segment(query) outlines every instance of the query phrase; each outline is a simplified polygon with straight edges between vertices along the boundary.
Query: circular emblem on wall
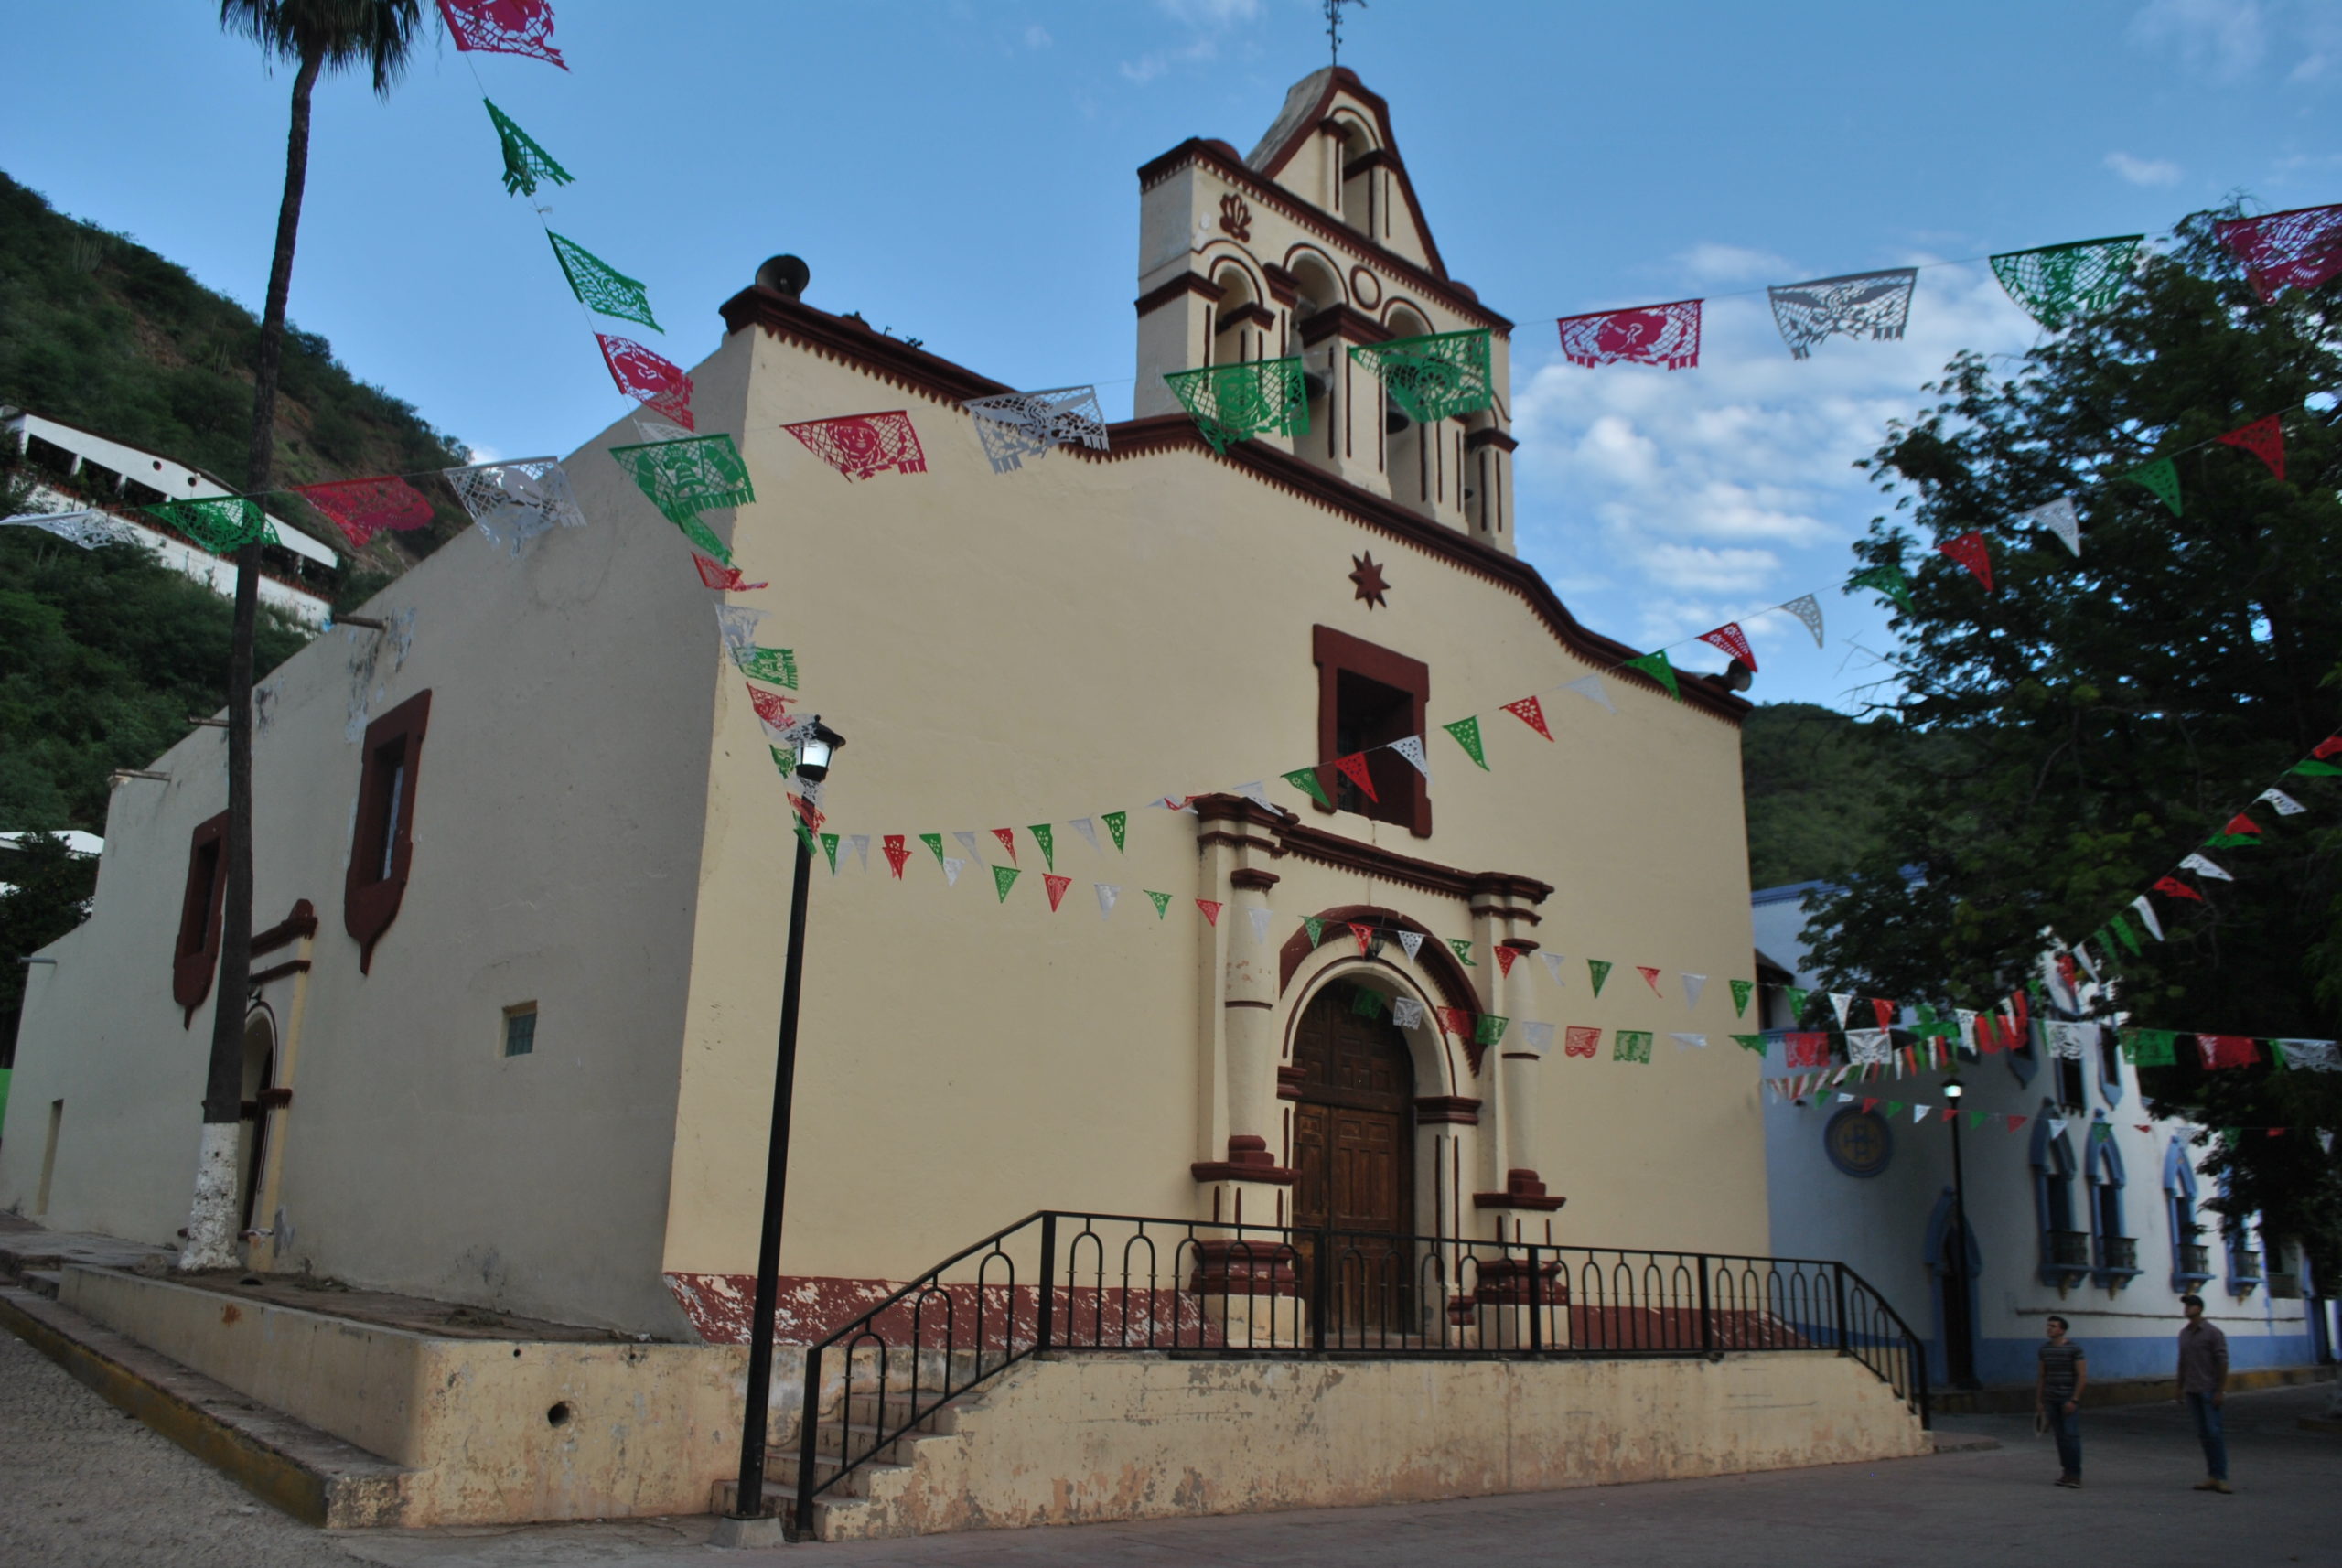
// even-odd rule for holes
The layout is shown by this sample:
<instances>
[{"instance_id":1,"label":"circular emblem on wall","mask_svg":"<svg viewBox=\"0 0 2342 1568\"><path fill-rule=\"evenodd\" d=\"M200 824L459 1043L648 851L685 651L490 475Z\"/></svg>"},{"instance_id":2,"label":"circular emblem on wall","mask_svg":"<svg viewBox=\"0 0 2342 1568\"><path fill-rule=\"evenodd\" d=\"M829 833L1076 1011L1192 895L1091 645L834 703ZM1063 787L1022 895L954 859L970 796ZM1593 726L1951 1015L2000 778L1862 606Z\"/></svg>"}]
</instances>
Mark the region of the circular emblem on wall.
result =
<instances>
[{"instance_id":1,"label":"circular emblem on wall","mask_svg":"<svg viewBox=\"0 0 2342 1568\"><path fill-rule=\"evenodd\" d=\"M1833 1116L1826 1125L1823 1135L1825 1150L1832 1163L1842 1173L1858 1177L1876 1176L1885 1168L1891 1155L1891 1132L1885 1121L1874 1112L1851 1106Z\"/></svg>"},{"instance_id":2,"label":"circular emblem on wall","mask_svg":"<svg viewBox=\"0 0 2342 1568\"><path fill-rule=\"evenodd\" d=\"M1379 307L1381 296L1381 288L1379 279L1364 266L1353 268L1351 278L1353 295L1359 308L1370 311Z\"/></svg>"}]
</instances>

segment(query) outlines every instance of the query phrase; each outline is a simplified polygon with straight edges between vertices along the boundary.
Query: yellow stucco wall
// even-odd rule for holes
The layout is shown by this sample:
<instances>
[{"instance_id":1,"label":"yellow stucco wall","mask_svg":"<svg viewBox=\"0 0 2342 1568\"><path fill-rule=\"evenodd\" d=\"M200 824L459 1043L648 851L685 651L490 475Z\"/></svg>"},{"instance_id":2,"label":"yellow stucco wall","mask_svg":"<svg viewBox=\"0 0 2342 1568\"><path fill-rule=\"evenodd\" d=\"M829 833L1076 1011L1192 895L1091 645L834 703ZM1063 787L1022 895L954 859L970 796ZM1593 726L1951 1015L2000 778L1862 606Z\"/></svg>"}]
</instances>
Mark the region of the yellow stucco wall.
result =
<instances>
[{"instance_id":1,"label":"yellow stucco wall","mask_svg":"<svg viewBox=\"0 0 2342 1568\"><path fill-rule=\"evenodd\" d=\"M1274 1130L1220 1122L1213 1019L1221 963L1253 952L1240 921L1209 929L1189 900L1210 893L1194 821L1145 802L1268 779L1274 800L1303 803L1275 775L1316 757L1312 627L1323 623L1430 664L1433 721L1482 714L1489 772L1434 732L1432 837L1349 816L1305 820L1450 866L1524 874L1555 886L1532 936L1572 960L1564 993L1532 962L1500 983L1484 948L1476 974L1490 1012L1605 1027L1605 1060L1535 1063L1535 1169L1571 1201L1555 1231L1563 1241L1764 1251L1767 1233L1755 1063L1730 1046L1729 976L1747 974L1746 893L1736 729L1638 684L1612 682L1616 715L1569 693L1549 695L1550 745L1498 704L1590 673L1510 590L1191 449L1094 463L1060 453L994 476L962 412L754 329L743 446L760 488L731 534L749 577L773 579L763 640L797 649L808 703L849 737L823 802L836 832L872 833L871 869L816 870L784 1273L897 1279L1037 1207L1177 1215L1198 1212L1189 1161L1219 1157L1219 1133ZM737 678L721 679L665 1262L671 1273L739 1273L750 1268L773 1046L790 839L779 784ZM847 482L778 428L789 421L901 406L913 413L929 471ZM1327 905L1380 903L1445 934L1475 935L1465 903L1290 859L1277 862L1275 942ZM1015 827L1026 873L1004 906L980 866L951 887L918 842L902 882L887 875L876 836L974 830ZM1077 880L1060 913L1048 912L1027 823L1057 823L1058 867ZM1093 854L1065 822L1117 808L1133 811L1128 852ZM1429 1049L1417 1090L1484 1099L1483 1133L1496 1122L1493 1056L1478 1080L1420 1081L1444 1066ZM1389 567L1389 606L1370 611L1353 596L1351 556L1370 551ZM1657 1030L1652 1066L1609 1062L1608 1028ZM1586 956L1620 965L1599 1002L1585 990ZM1713 977L1696 1012L1676 994L1680 969ZM1308 983L1299 977L1274 1014L1280 1041ZM1112 918L1100 920L1093 881L1123 887ZM1663 1001L1631 972L1636 962L1667 969ZM1668 1029L1711 1034L1705 1053L1671 1047ZM1177 895L1159 921L1140 890Z\"/></svg>"}]
</instances>

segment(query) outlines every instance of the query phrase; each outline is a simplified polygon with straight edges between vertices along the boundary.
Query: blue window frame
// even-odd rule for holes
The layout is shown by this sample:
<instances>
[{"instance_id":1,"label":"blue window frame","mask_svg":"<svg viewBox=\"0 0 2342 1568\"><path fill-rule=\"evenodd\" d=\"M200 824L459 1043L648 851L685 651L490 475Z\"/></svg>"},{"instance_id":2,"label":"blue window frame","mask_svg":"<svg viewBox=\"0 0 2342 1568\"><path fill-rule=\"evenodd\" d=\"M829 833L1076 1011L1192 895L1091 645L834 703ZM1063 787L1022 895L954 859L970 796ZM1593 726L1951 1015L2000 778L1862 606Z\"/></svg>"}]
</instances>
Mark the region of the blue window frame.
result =
<instances>
[{"instance_id":1,"label":"blue window frame","mask_svg":"<svg viewBox=\"0 0 2342 1568\"><path fill-rule=\"evenodd\" d=\"M2262 1256L2253 1244L2258 1216L2223 1216L2224 1250L2227 1260L2226 1287L2229 1294L2240 1298L2250 1296L2263 1282ZM2223 1197L2228 1194L2228 1183L2224 1177L2220 1186Z\"/></svg>"},{"instance_id":2,"label":"blue window frame","mask_svg":"<svg viewBox=\"0 0 2342 1568\"><path fill-rule=\"evenodd\" d=\"M2093 1240L2093 1281L2100 1286L2118 1290L2139 1273L2136 1240L2129 1235L2124 1220L2123 1189L2126 1183L2124 1165L2110 1127L2101 1115L2091 1122L2085 1164Z\"/></svg>"},{"instance_id":3,"label":"blue window frame","mask_svg":"<svg viewBox=\"0 0 2342 1568\"><path fill-rule=\"evenodd\" d=\"M2184 1138L2175 1136L2167 1149L2164 1164L2163 1183L2171 1236L2172 1259L2171 1287L2179 1294L2194 1293L2210 1280L2208 1251L2202 1239L2202 1226L2197 1211L2197 1177Z\"/></svg>"},{"instance_id":4,"label":"blue window frame","mask_svg":"<svg viewBox=\"0 0 2342 1568\"><path fill-rule=\"evenodd\" d=\"M2100 1030L2099 1051L2099 1085L2100 1096L2108 1106L2118 1106L2124 1097L2123 1067L2117 1033L2113 1027L2102 1026Z\"/></svg>"}]
</instances>

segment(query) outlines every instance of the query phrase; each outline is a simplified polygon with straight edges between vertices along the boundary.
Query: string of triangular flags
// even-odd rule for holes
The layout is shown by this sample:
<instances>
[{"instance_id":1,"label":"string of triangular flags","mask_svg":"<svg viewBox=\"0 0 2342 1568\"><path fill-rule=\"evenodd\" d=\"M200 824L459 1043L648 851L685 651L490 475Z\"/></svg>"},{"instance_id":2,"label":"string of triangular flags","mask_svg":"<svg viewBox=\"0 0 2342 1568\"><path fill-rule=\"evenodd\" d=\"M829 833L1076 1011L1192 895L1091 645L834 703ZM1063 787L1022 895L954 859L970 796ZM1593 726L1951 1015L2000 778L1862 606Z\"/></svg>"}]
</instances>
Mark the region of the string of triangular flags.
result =
<instances>
[{"instance_id":1,"label":"string of triangular flags","mask_svg":"<svg viewBox=\"0 0 2342 1568\"><path fill-rule=\"evenodd\" d=\"M2133 275L2144 233L2040 246L1983 257L2008 295L2047 330L2057 331L2110 306ZM1831 337L1884 341L1904 337L1921 267L1904 266L1768 286L1764 291L1778 329L1793 359L1804 360ZM2342 272L2342 204L2303 209L2216 223L2215 233L2245 267L2249 284L2265 303L2289 287L2309 290ZM1562 317L1557 323L1564 359L1586 368L1624 363L1678 370L1699 365L1704 297Z\"/></svg>"},{"instance_id":2,"label":"string of triangular flags","mask_svg":"<svg viewBox=\"0 0 2342 1568\"><path fill-rule=\"evenodd\" d=\"M2267 804L2278 821L2307 813L2308 808L2283 787L2300 779L2342 778L2342 731L2322 741L2247 805L2231 813L2222 828L2181 859L2086 939L2055 950L2058 970L2068 989L2079 995L2076 970L2086 971L2093 983L2100 981L2100 959L2111 969L2120 967L2123 955L2139 956L2143 952L2140 930L2151 940L2165 940L2165 924L2188 904L2205 905L2213 883L2234 883L2234 874L2203 852L2211 848L2226 852L2260 847L2265 843L2264 828L2251 813L2257 806ZM2159 912L2154 895L2171 901L2169 908ZM2091 955L2091 943L2098 944L2098 956Z\"/></svg>"},{"instance_id":3,"label":"string of triangular flags","mask_svg":"<svg viewBox=\"0 0 2342 1568\"><path fill-rule=\"evenodd\" d=\"M1971 1130L1997 1122L2009 1133L2025 1132L2046 1122L2049 1137L2061 1138L2075 1121L2082 1122L2092 1139L2111 1138L2114 1123L2101 1116L2085 1118L2079 1113L2061 1114L2046 1109L2030 1112L2004 1112L1928 1101L1891 1099L1882 1095L1853 1093L1833 1083L1802 1082L1793 1087L1788 1080L1767 1079L1775 1102L1793 1104L1796 1108L1832 1111L1852 1105L1865 1114L1882 1112L1886 1120L1898 1120L1907 1112L1914 1125L1934 1120L1950 1122L1965 1112ZM2141 1133L2152 1134L2160 1127L2178 1133L2212 1133L2235 1143L2249 1134L2271 1138L2286 1136L2296 1129L2263 1124L2206 1124L2172 1117L2127 1123ZM2321 1130L2316 1136L2330 1154L2335 1133Z\"/></svg>"}]
</instances>

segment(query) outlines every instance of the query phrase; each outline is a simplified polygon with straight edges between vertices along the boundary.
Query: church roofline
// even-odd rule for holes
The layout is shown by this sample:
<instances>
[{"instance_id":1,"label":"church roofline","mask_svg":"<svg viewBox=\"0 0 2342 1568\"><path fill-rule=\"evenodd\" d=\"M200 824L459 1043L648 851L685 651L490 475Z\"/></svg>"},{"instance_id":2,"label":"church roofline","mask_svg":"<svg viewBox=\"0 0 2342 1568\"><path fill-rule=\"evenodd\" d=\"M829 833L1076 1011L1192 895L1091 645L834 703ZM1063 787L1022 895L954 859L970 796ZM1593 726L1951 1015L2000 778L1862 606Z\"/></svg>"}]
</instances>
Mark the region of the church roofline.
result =
<instances>
[{"instance_id":1,"label":"church roofline","mask_svg":"<svg viewBox=\"0 0 2342 1568\"><path fill-rule=\"evenodd\" d=\"M1276 124L1244 160L1248 167L1272 181L1323 126L1338 94L1348 93L1371 111L1380 140L1380 151L1396 181L1430 260L1430 271L1444 280L1449 275L1398 151L1386 101L1368 88L1348 67L1325 67L1295 85Z\"/></svg>"},{"instance_id":2,"label":"church roofline","mask_svg":"<svg viewBox=\"0 0 2342 1568\"><path fill-rule=\"evenodd\" d=\"M1244 191L1323 239L1407 282L1474 323L1508 337L1515 323L1484 306L1468 285L1423 266L1360 234L1357 230L1252 169L1222 140L1191 138L1139 167L1138 177L1144 191L1191 163L1203 163ZM1392 170L1413 210L1416 202L1402 168L1393 156ZM1429 252L1436 261L1437 252L1416 209L1415 216Z\"/></svg>"},{"instance_id":3,"label":"church roofline","mask_svg":"<svg viewBox=\"0 0 2342 1568\"><path fill-rule=\"evenodd\" d=\"M1524 601L1562 647L1621 681L1664 691L1655 678L1618 667L1638 651L1580 624L1534 566L1424 518L1266 443L1245 440L1217 455L1187 414L1172 413L1112 424L1106 452L1071 444L1060 449L1079 460L1112 463L1187 449L1246 472L1256 479L1341 515L1386 537L1505 588ZM751 327L948 406L1015 389L876 331L859 321L822 311L773 291L752 285L720 307L728 333ZM1753 705L1714 677L1678 671L1683 702L1737 727Z\"/></svg>"}]
</instances>

